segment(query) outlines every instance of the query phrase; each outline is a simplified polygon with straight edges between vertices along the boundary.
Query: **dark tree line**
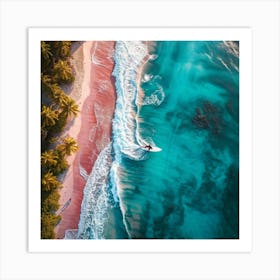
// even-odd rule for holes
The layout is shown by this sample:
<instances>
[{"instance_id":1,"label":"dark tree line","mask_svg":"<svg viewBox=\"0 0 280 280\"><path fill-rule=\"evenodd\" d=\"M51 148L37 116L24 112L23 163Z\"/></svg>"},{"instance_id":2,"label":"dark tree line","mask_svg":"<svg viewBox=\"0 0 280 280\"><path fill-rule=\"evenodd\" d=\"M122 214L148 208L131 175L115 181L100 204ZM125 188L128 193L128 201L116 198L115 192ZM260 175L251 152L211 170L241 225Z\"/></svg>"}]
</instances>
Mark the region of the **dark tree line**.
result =
<instances>
[{"instance_id":1,"label":"dark tree line","mask_svg":"<svg viewBox=\"0 0 280 280\"><path fill-rule=\"evenodd\" d=\"M59 138L59 135L63 130L68 120L76 116L79 111L78 106L75 101L64 92L61 86L67 84L74 82L74 77L70 63L71 51L71 46L72 42L68 41L42 41L41 44L41 239L51 239L55 238L54 229L61 217L55 213L59 207L59 189L63 187L58 178L69 166L67 162L66 157L72 154L78 150L77 142L72 137L68 136L64 138Z\"/></svg>"}]
</instances>

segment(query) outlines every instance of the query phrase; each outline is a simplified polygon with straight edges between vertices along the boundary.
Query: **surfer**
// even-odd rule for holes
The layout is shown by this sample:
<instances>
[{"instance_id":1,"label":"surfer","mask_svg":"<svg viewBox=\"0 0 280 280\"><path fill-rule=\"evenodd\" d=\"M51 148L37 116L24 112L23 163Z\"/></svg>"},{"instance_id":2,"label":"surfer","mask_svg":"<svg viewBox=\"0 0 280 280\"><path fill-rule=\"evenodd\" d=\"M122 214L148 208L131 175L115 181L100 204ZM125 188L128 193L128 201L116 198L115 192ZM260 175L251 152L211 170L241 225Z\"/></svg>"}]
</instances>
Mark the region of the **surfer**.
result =
<instances>
[{"instance_id":1,"label":"surfer","mask_svg":"<svg viewBox=\"0 0 280 280\"><path fill-rule=\"evenodd\" d=\"M150 145L146 145L144 148L149 150L149 152L152 148L153 147L149 144Z\"/></svg>"}]
</instances>

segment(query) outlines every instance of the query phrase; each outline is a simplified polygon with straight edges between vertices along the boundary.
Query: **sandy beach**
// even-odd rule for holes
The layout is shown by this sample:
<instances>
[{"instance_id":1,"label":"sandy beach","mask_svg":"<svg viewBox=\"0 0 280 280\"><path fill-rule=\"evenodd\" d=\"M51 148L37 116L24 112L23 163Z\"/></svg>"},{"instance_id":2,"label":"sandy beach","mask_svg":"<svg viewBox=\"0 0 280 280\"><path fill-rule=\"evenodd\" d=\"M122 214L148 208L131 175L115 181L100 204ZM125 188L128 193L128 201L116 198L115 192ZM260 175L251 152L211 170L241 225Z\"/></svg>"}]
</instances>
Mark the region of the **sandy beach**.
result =
<instances>
[{"instance_id":1,"label":"sandy beach","mask_svg":"<svg viewBox=\"0 0 280 280\"><path fill-rule=\"evenodd\" d=\"M100 152L111 140L111 123L113 115L116 95L115 96L114 81L111 75L114 64L113 58L114 46L114 42L89 42L85 42L78 47L73 54L72 64L75 72L75 80L69 95L76 100L80 111L77 117L72 122L70 121L64 133L66 135L68 134L78 141L79 151L67 159L70 166L62 181L63 187L60 192L60 207L57 212L62 218L60 222L55 228L56 238L60 239L64 238L65 231L70 229L74 230L78 228L83 191L87 177L90 173L97 157Z\"/></svg>"}]
</instances>

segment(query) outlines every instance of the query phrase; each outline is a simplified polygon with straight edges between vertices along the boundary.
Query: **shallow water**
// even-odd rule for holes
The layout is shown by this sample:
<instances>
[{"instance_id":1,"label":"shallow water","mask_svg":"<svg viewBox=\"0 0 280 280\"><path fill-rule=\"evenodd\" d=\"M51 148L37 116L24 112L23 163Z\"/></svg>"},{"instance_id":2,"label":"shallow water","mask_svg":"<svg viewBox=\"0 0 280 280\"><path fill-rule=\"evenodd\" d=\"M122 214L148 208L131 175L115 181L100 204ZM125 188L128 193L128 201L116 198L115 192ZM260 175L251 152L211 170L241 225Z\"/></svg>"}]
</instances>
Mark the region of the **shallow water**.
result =
<instances>
[{"instance_id":1,"label":"shallow water","mask_svg":"<svg viewBox=\"0 0 280 280\"><path fill-rule=\"evenodd\" d=\"M109 214L103 221L104 230L97 238L177 238L207 239L212 238L239 238L239 232L239 71L238 42L206 41L164 41L156 43L154 48L148 50L142 42L116 42L114 75L116 79L117 100L113 124L113 144L111 170L106 180L108 202L103 204ZM147 52L154 55L145 66L141 79L141 88L144 94L142 99L137 84L137 71ZM158 152L147 152L142 146L149 143L162 149ZM87 235L80 234L80 238L94 238L95 234ZM98 212L91 211L91 217L98 217ZM88 224L88 228L93 227L93 224ZM83 211L90 211L88 207Z\"/></svg>"}]
</instances>

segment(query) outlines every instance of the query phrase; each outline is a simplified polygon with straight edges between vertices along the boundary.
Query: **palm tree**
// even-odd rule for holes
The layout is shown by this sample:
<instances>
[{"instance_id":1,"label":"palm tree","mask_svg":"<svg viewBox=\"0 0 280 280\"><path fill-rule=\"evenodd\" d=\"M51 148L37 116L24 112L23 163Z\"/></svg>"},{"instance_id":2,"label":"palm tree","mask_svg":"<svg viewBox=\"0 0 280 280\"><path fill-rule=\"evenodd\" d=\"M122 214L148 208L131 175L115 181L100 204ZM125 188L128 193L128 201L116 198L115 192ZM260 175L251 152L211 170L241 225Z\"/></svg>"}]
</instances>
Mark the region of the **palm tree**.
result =
<instances>
[{"instance_id":1,"label":"palm tree","mask_svg":"<svg viewBox=\"0 0 280 280\"><path fill-rule=\"evenodd\" d=\"M43 199L42 198L41 202L42 210L41 208L42 213L47 214L54 215L55 213L55 211L57 211L59 207L59 201L60 195L58 191L55 190L51 192L46 194L45 192Z\"/></svg>"},{"instance_id":2,"label":"palm tree","mask_svg":"<svg viewBox=\"0 0 280 280\"><path fill-rule=\"evenodd\" d=\"M43 191L47 192L58 188L61 187L61 183L57 180L57 177L51 172L47 172L43 177L41 181L42 187L42 191Z\"/></svg>"},{"instance_id":3,"label":"palm tree","mask_svg":"<svg viewBox=\"0 0 280 280\"><path fill-rule=\"evenodd\" d=\"M58 112L53 110L51 106L45 106L45 104L42 108L41 114L42 122L42 127L49 127L54 126L56 122L58 119Z\"/></svg>"},{"instance_id":4,"label":"palm tree","mask_svg":"<svg viewBox=\"0 0 280 280\"><path fill-rule=\"evenodd\" d=\"M72 116L77 116L79 110L78 106L74 100L67 96L66 97L60 106L62 113L61 113L66 119L69 116L74 115Z\"/></svg>"},{"instance_id":5,"label":"palm tree","mask_svg":"<svg viewBox=\"0 0 280 280\"><path fill-rule=\"evenodd\" d=\"M41 81L44 85L49 86L50 85L52 80L51 78L52 77L46 74L41 73Z\"/></svg>"},{"instance_id":6,"label":"palm tree","mask_svg":"<svg viewBox=\"0 0 280 280\"><path fill-rule=\"evenodd\" d=\"M52 53L50 44L45 42L46 41L42 41L41 44L41 71L45 73L50 71L51 66L53 63L53 55Z\"/></svg>"},{"instance_id":7,"label":"palm tree","mask_svg":"<svg viewBox=\"0 0 280 280\"><path fill-rule=\"evenodd\" d=\"M58 151L59 159L56 165L51 168L53 169L51 169L53 173L53 174L58 175L65 171L69 166L69 165L67 161L64 157L64 153L63 155L60 151ZM60 156L59 154L60 152Z\"/></svg>"},{"instance_id":8,"label":"palm tree","mask_svg":"<svg viewBox=\"0 0 280 280\"><path fill-rule=\"evenodd\" d=\"M71 41L58 41L56 45L59 51L59 56L65 58L70 56L71 46Z\"/></svg>"},{"instance_id":9,"label":"palm tree","mask_svg":"<svg viewBox=\"0 0 280 280\"><path fill-rule=\"evenodd\" d=\"M76 142L72 137L69 136L63 139L63 143L57 146L57 150L61 152L63 156L64 155L68 155L68 156L77 151L79 148Z\"/></svg>"},{"instance_id":10,"label":"palm tree","mask_svg":"<svg viewBox=\"0 0 280 280\"><path fill-rule=\"evenodd\" d=\"M62 60L60 59L55 63L54 67L54 71L56 78L58 81L67 82L72 82L74 78L72 72L71 66L69 64L66 60Z\"/></svg>"},{"instance_id":11,"label":"palm tree","mask_svg":"<svg viewBox=\"0 0 280 280\"><path fill-rule=\"evenodd\" d=\"M71 46L71 41L56 41L52 42L52 47L55 54L58 59L61 58L66 58L70 56Z\"/></svg>"},{"instance_id":12,"label":"palm tree","mask_svg":"<svg viewBox=\"0 0 280 280\"><path fill-rule=\"evenodd\" d=\"M52 56L51 49L50 45L44 41L41 41L41 51L42 57L46 60L47 60Z\"/></svg>"},{"instance_id":13,"label":"palm tree","mask_svg":"<svg viewBox=\"0 0 280 280\"><path fill-rule=\"evenodd\" d=\"M44 239L55 239L55 237L54 228L57 223L60 217L52 214L42 214L41 217L41 238Z\"/></svg>"},{"instance_id":14,"label":"palm tree","mask_svg":"<svg viewBox=\"0 0 280 280\"><path fill-rule=\"evenodd\" d=\"M55 83L51 85L51 97L54 102L58 107L63 106L64 103L68 101L67 100L68 97L62 89L57 83Z\"/></svg>"},{"instance_id":15,"label":"palm tree","mask_svg":"<svg viewBox=\"0 0 280 280\"><path fill-rule=\"evenodd\" d=\"M62 57L66 57L70 56L71 48L71 41L62 41L61 45L61 49L60 53Z\"/></svg>"},{"instance_id":16,"label":"palm tree","mask_svg":"<svg viewBox=\"0 0 280 280\"><path fill-rule=\"evenodd\" d=\"M56 154L54 150L49 150L41 154L41 162L42 166L49 168L49 167L56 166L58 162L59 156L58 158L57 152Z\"/></svg>"},{"instance_id":17,"label":"palm tree","mask_svg":"<svg viewBox=\"0 0 280 280\"><path fill-rule=\"evenodd\" d=\"M51 86L52 86L51 84L52 80L51 76L50 76L46 74L41 73L41 80L42 90L47 92L48 94L51 90Z\"/></svg>"}]
</instances>

